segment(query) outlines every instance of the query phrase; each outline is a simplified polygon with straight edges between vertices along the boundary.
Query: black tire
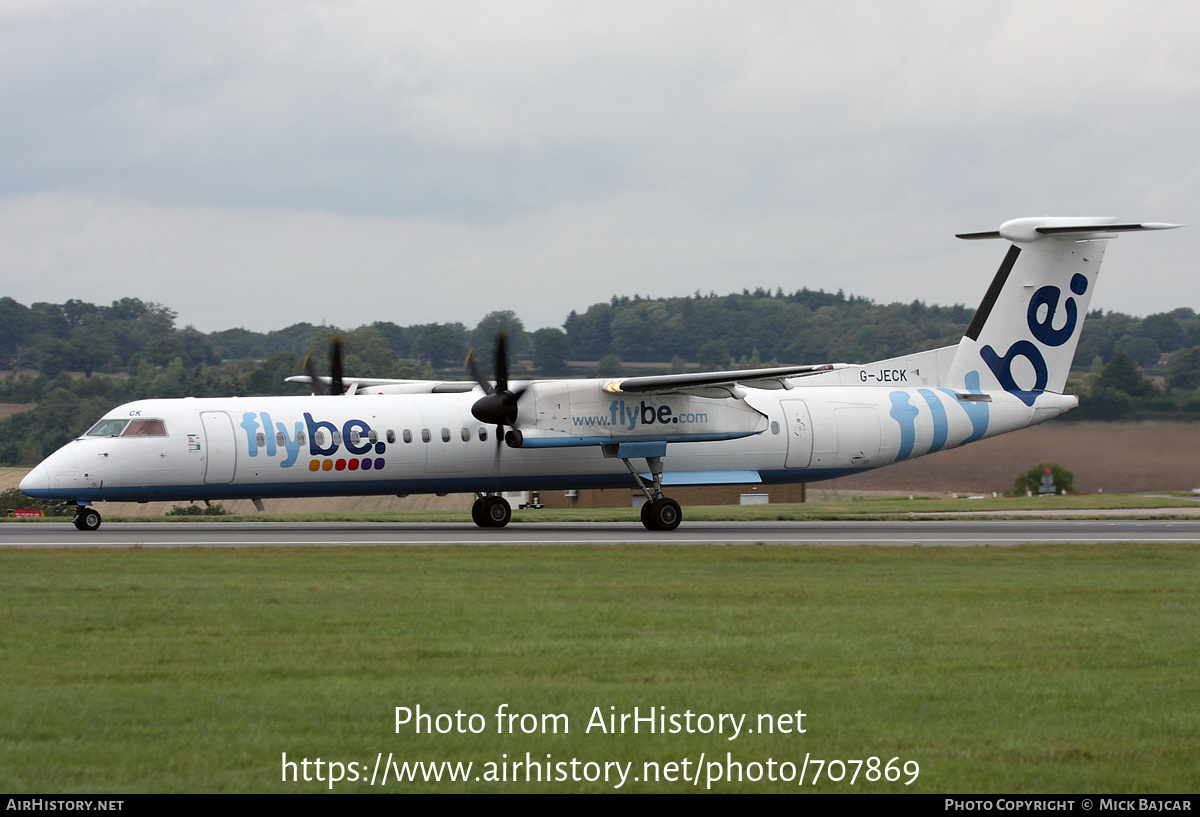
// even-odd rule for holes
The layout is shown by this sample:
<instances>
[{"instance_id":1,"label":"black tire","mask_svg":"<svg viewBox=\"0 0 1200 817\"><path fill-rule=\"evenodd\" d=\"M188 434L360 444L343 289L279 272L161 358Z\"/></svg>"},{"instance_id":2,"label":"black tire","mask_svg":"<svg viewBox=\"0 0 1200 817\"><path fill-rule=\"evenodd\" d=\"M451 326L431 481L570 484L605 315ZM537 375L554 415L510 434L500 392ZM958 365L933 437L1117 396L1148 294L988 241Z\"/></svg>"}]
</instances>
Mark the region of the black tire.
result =
<instances>
[{"instance_id":1,"label":"black tire","mask_svg":"<svg viewBox=\"0 0 1200 817\"><path fill-rule=\"evenodd\" d=\"M661 531L673 531L678 527L682 520L681 508L675 500L666 497L662 497L649 505L649 510L645 518L647 529Z\"/></svg>"},{"instance_id":2,"label":"black tire","mask_svg":"<svg viewBox=\"0 0 1200 817\"><path fill-rule=\"evenodd\" d=\"M652 523L650 520L650 511L653 503L648 499L641 507L640 514L641 521L644 527L653 530Z\"/></svg>"},{"instance_id":3,"label":"black tire","mask_svg":"<svg viewBox=\"0 0 1200 817\"><path fill-rule=\"evenodd\" d=\"M73 521L78 530L85 531L95 531L100 527L102 520L101 516L98 511L88 507L83 507L77 511Z\"/></svg>"},{"instance_id":4,"label":"black tire","mask_svg":"<svg viewBox=\"0 0 1200 817\"><path fill-rule=\"evenodd\" d=\"M471 516L473 523L480 527L484 527L482 509L483 503L483 499L476 499L473 504L471 510Z\"/></svg>"},{"instance_id":5,"label":"black tire","mask_svg":"<svg viewBox=\"0 0 1200 817\"><path fill-rule=\"evenodd\" d=\"M489 496L483 500L481 511L482 527L501 528L506 526L511 518L511 506L503 497Z\"/></svg>"}]
</instances>

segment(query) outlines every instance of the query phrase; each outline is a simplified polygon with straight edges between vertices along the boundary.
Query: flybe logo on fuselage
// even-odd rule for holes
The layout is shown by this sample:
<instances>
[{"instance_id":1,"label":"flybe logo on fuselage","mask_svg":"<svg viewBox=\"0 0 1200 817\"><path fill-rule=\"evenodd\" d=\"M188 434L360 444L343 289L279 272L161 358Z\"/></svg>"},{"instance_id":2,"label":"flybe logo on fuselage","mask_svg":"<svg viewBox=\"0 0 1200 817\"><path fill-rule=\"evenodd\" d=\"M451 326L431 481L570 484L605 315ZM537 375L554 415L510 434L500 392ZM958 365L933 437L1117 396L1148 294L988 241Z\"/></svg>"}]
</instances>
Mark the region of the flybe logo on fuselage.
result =
<instances>
[{"instance_id":1,"label":"flybe logo on fuselage","mask_svg":"<svg viewBox=\"0 0 1200 817\"><path fill-rule=\"evenodd\" d=\"M244 412L240 426L245 432L248 456L255 457L262 455L273 458L283 452L284 458L280 463L281 468L291 468L300 457L302 447L307 447L309 456L316 458L309 462L309 470L361 470L382 469L385 463L382 457L386 450L386 445L364 420L351 419L344 422L340 428L332 422L316 420L308 411L303 414L304 421L295 421L290 431L284 422L273 421L268 412ZM333 459L344 446L349 458Z\"/></svg>"},{"instance_id":2,"label":"flybe logo on fuselage","mask_svg":"<svg viewBox=\"0 0 1200 817\"><path fill-rule=\"evenodd\" d=\"M1014 342L1002 356L988 344L980 350L980 357L993 373L1004 390L1012 392L1027 405L1032 406L1039 392L1044 390L1048 382L1048 367L1042 351L1030 340L1023 339ZM1055 329L1053 324L1061 301L1062 292L1058 286L1047 285L1038 289L1031 298L1026 315L1026 323L1034 339L1049 347L1055 348L1063 346L1072 338L1078 324L1078 307L1074 298L1068 296L1063 304L1066 320L1061 328ZM1032 389L1024 390L1017 384L1012 372L1013 362L1019 357L1025 358L1034 369L1035 379ZM1088 281L1084 275L1077 273L1071 278L1070 289L1077 297L1086 294Z\"/></svg>"}]
</instances>

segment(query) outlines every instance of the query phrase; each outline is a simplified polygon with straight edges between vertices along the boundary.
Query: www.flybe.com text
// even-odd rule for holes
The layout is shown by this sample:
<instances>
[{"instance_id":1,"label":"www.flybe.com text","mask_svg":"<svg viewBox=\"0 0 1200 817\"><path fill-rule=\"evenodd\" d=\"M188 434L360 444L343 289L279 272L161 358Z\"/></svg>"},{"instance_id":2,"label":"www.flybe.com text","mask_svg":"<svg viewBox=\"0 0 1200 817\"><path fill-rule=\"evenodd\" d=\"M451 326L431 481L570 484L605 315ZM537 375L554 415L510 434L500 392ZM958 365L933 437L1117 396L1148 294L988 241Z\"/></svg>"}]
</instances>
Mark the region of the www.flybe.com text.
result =
<instances>
[{"instance_id":1,"label":"www.flybe.com text","mask_svg":"<svg viewBox=\"0 0 1200 817\"><path fill-rule=\"evenodd\" d=\"M632 430L638 426L702 423L708 422L708 414L703 412L697 413L683 412L676 414L669 405L652 406L641 400L637 406L627 405L624 400L613 400L609 407L609 414L572 416L575 427L617 427Z\"/></svg>"}]
</instances>

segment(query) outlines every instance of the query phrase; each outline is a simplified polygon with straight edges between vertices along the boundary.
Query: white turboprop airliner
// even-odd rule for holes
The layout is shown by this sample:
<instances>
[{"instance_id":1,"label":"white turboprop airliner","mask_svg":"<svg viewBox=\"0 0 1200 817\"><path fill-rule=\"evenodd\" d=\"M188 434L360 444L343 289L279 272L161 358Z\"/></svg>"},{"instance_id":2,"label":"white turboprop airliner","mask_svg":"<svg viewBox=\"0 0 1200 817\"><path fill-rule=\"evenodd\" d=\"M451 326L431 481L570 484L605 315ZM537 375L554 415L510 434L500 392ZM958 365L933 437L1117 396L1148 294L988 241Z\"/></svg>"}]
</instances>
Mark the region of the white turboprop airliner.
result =
<instances>
[{"instance_id":1,"label":"white turboprop airliner","mask_svg":"<svg viewBox=\"0 0 1200 817\"><path fill-rule=\"evenodd\" d=\"M342 378L336 348L333 377L291 377L333 394L279 397L190 398L134 401L109 411L91 430L42 461L19 485L23 494L75 504L75 527L95 531L102 519L92 504L104 501L187 501L250 498L261 510L263 498L465 492L477 494L471 516L481 527L502 527L511 519L504 491L629 487L645 492L642 522L650 530L674 530L681 521L680 505L662 494L664 485L795 483L829 479L891 464L1043 422L1078 407L1078 397L1062 394L1108 239L1121 232L1173 228L1172 224L1119 224L1115 218L1038 218L1010 220L994 232L962 234L965 239L1004 238L1012 244L960 344L864 365L836 364L630 378L508 382L504 337L498 339L494 385L467 359L477 383Z\"/></svg>"}]
</instances>

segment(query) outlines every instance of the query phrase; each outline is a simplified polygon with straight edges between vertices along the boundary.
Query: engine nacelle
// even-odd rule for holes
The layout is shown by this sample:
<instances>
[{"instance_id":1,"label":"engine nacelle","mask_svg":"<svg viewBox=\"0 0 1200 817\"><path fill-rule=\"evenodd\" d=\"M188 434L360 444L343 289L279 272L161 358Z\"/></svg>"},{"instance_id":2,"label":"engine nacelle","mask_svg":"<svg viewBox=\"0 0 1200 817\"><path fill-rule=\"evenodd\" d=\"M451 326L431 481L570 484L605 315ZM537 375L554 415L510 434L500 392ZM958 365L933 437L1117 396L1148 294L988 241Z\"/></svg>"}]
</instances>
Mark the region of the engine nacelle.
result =
<instances>
[{"instance_id":1,"label":"engine nacelle","mask_svg":"<svg viewBox=\"0 0 1200 817\"><path fill-rule=\"evenodd\" d=\"M656 440L675 442L733 439L763 432L767 427L767 417L741 399L701 397L682 392L624 395L607 393L598 381L549 381L532 384L522 395L515 424L520 435L513 434L509 444L517 443L519 447L546 447L580 445L601 445L621 441Z\"/></svg>"}]
</instances>

